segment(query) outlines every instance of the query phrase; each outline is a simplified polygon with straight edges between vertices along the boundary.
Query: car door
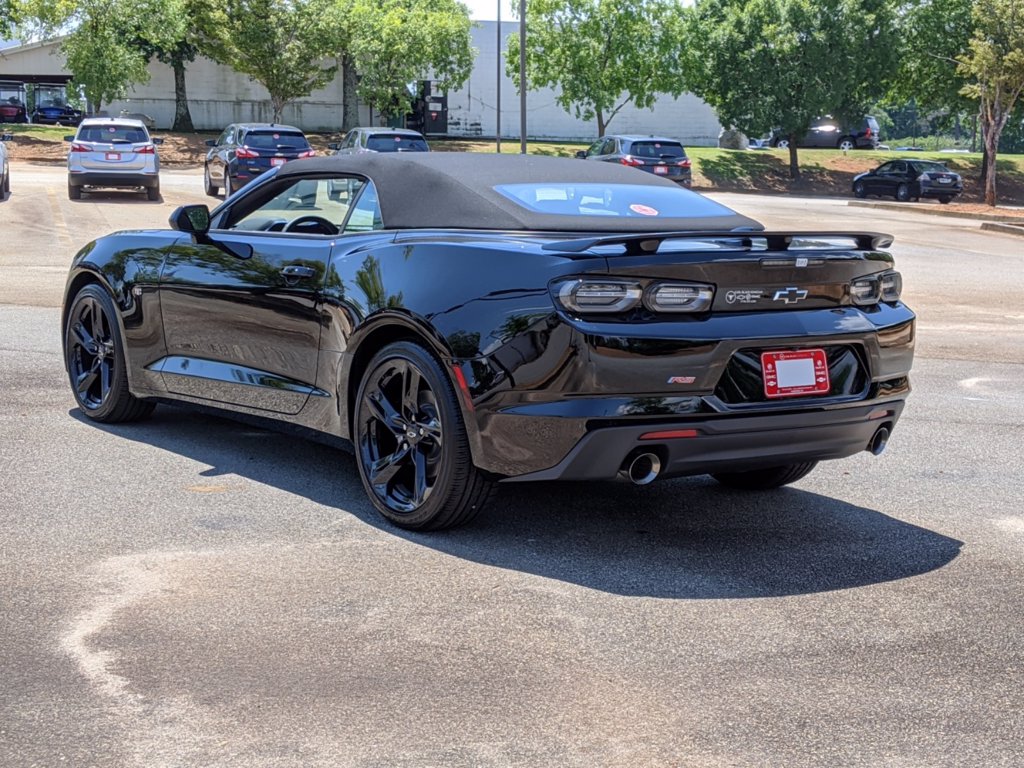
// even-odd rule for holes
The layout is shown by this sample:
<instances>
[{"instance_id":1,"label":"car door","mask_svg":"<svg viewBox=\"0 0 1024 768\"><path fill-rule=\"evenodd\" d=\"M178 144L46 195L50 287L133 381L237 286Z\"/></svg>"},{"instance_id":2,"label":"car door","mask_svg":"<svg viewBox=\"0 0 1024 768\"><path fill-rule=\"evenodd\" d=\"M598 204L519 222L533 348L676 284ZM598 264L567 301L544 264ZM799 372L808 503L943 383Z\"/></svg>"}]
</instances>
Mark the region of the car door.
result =
<instances>
[{"instance_id":1,"label":"car door","mask_svg":"<svg viewBox=\"0 0 1024 768\"><path fill-rule=\"evenodd\" d=\"M229 153L233 148L236 129L236 125L229 125L218 138L210 164L210 170L211 180L223 188L226 169L228 161Z\"/></svg>"},{"instance_id":2,"label":"car door","mask_svg":"<svg viewBox=\"0 0 1024 768\"><path fill-rule=\"evenodd\" d=\"M170 248L161 274L160 297L167 356L159 367L170 392L245 410L297 414L311 396L325 396L315 385L321 326L318 310L329 256L349 206L329 196L327 179L298 179L291 177L259 185L216 217L209 234Z\"/></svg>"},{"instance_id":3,"label":"car door","mask_svg":"<svg viewBox=\"0 0 1024 768\"><path fill-rule=\"evenodd\" d=\"M863 179L867 194L873 195L886 194L886 178L891 172L892 162L888 162L880 166Z\"/></svg>"}]
</instances>

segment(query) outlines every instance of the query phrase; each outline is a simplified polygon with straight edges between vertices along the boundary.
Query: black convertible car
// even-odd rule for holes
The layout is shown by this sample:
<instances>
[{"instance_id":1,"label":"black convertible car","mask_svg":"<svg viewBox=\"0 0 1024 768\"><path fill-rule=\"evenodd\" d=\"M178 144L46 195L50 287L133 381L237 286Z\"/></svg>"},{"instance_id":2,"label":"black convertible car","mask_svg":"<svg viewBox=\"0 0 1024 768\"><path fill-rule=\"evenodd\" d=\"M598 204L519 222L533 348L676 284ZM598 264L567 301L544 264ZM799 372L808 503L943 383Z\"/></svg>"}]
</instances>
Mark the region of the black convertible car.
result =
<instances>
[{"instance_id":1,"label":"black convertible car","mask_svg":"<svg viewBox=\"0 0 1024 768\"><path fill-rule=\"evenodd\" d=\"M203 205L182 206L172 216L173 231L124 231L90 242L72 261L62 316L66 363L76 401L87 416L103 423L143 419L160 400L212 407L352 444L367 495L381 514L404 528L439 529L468 521L485 504L497 482L621 479L642 485L659 478L708 473L727 486L766 490L801 479L820 461L882 450L904 407L914 346L914 314L900 301L901 279L886 248L892 239L880 234L766 232L755 222L673 183L620 166L540 157L411 153L338 156L295 161L269 171L211 212Z\"/></svg>"}]
</instances>

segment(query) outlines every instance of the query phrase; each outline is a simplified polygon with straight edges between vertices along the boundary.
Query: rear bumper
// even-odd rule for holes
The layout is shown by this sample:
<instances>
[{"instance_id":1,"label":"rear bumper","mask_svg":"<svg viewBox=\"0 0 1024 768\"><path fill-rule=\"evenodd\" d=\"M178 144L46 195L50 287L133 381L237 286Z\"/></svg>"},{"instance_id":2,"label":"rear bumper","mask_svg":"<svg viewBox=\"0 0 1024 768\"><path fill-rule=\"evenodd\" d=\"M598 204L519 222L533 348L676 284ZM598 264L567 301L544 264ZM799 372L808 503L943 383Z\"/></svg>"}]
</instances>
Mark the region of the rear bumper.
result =
<instances>
[{"instance_id":1,"label":"rear bumper","mask_svg":"<svg viewBox=\"0 0 1024 768\"><path fill-rule=\"evenodd\" d=\"M507 482L549 480L610 480L616 477L628 458L642 452L657 454L663 468L660 477L744 471L803 462L845 458L867 449L875 434L882 428L892 431L903 410L904 401L900 399L805 412L723 417L603 427L585 434L562 461L547 469L511 478ZM693 432L693 437L642 439L646 435L671 430Z\"/></svg>"},{"instance_id":2,"label":"rear bumper","mask_svg":"<svg viewBox=\"0 0 1024 768\"><path fill-rule=\"evenodd\" d=\"M920 186L920 197L929 198L955 197L963 192L963 187L952 185L948 186L930 185Z\"/></svg>"},{"instance_id":3,"label":"rear bumper","mask_svg":"<svg viewBox=\"0 0 1024 768\"><path fill-rule=\"evenodd\" d=\"M155 173L113 173L88 171L90 172L69 172L68 179L69 185L73 187L93 186L98 187L133 188L156 188L159 184L159 175Z\"/></svg>"}]
</instances>

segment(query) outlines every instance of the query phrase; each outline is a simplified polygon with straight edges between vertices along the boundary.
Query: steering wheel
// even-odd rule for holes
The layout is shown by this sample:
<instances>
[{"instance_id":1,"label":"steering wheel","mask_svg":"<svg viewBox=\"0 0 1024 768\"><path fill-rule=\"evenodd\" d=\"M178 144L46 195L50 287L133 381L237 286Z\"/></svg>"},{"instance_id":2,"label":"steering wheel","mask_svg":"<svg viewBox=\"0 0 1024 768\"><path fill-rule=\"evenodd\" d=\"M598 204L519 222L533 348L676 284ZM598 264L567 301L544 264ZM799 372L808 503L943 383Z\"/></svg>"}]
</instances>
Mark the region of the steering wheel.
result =
<instances>
[{"instance_id":1,"label":"steering wheel","mask_svg":"<svg viewBox=\"0 0 1024 768\"><path fill-rule=\"evenodd\" d=\"M334 224L328 220L322 217L314 215L303 215L291 221L283 228L282 232L293 232L298 231L304 233L316 233L328 235L335 235L340 232L339 228Z\"/></svg>"}]
</instances>

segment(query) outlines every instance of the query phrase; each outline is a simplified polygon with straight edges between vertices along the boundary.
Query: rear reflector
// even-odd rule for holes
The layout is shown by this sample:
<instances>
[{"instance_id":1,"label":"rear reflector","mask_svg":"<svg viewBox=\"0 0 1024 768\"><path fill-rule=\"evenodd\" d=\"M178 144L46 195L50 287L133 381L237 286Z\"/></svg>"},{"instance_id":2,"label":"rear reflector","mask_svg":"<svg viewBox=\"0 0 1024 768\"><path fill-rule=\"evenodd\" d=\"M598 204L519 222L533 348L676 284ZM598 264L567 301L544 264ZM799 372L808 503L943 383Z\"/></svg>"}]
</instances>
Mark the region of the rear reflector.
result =
<instances>
[{"instance_id":1,"label":"rear reflector","mask_svg":"<svg viewBox=\"0 0 1024 768\"><path fill-rule=\"evenodd\" d=\"M691 438L699 436L698 430L692 429L684 429L682 430L674 430L650 432L642 434L639 439L644 441L655 440L675 439L680 438Z\"/></svg>"}]
</instances>

